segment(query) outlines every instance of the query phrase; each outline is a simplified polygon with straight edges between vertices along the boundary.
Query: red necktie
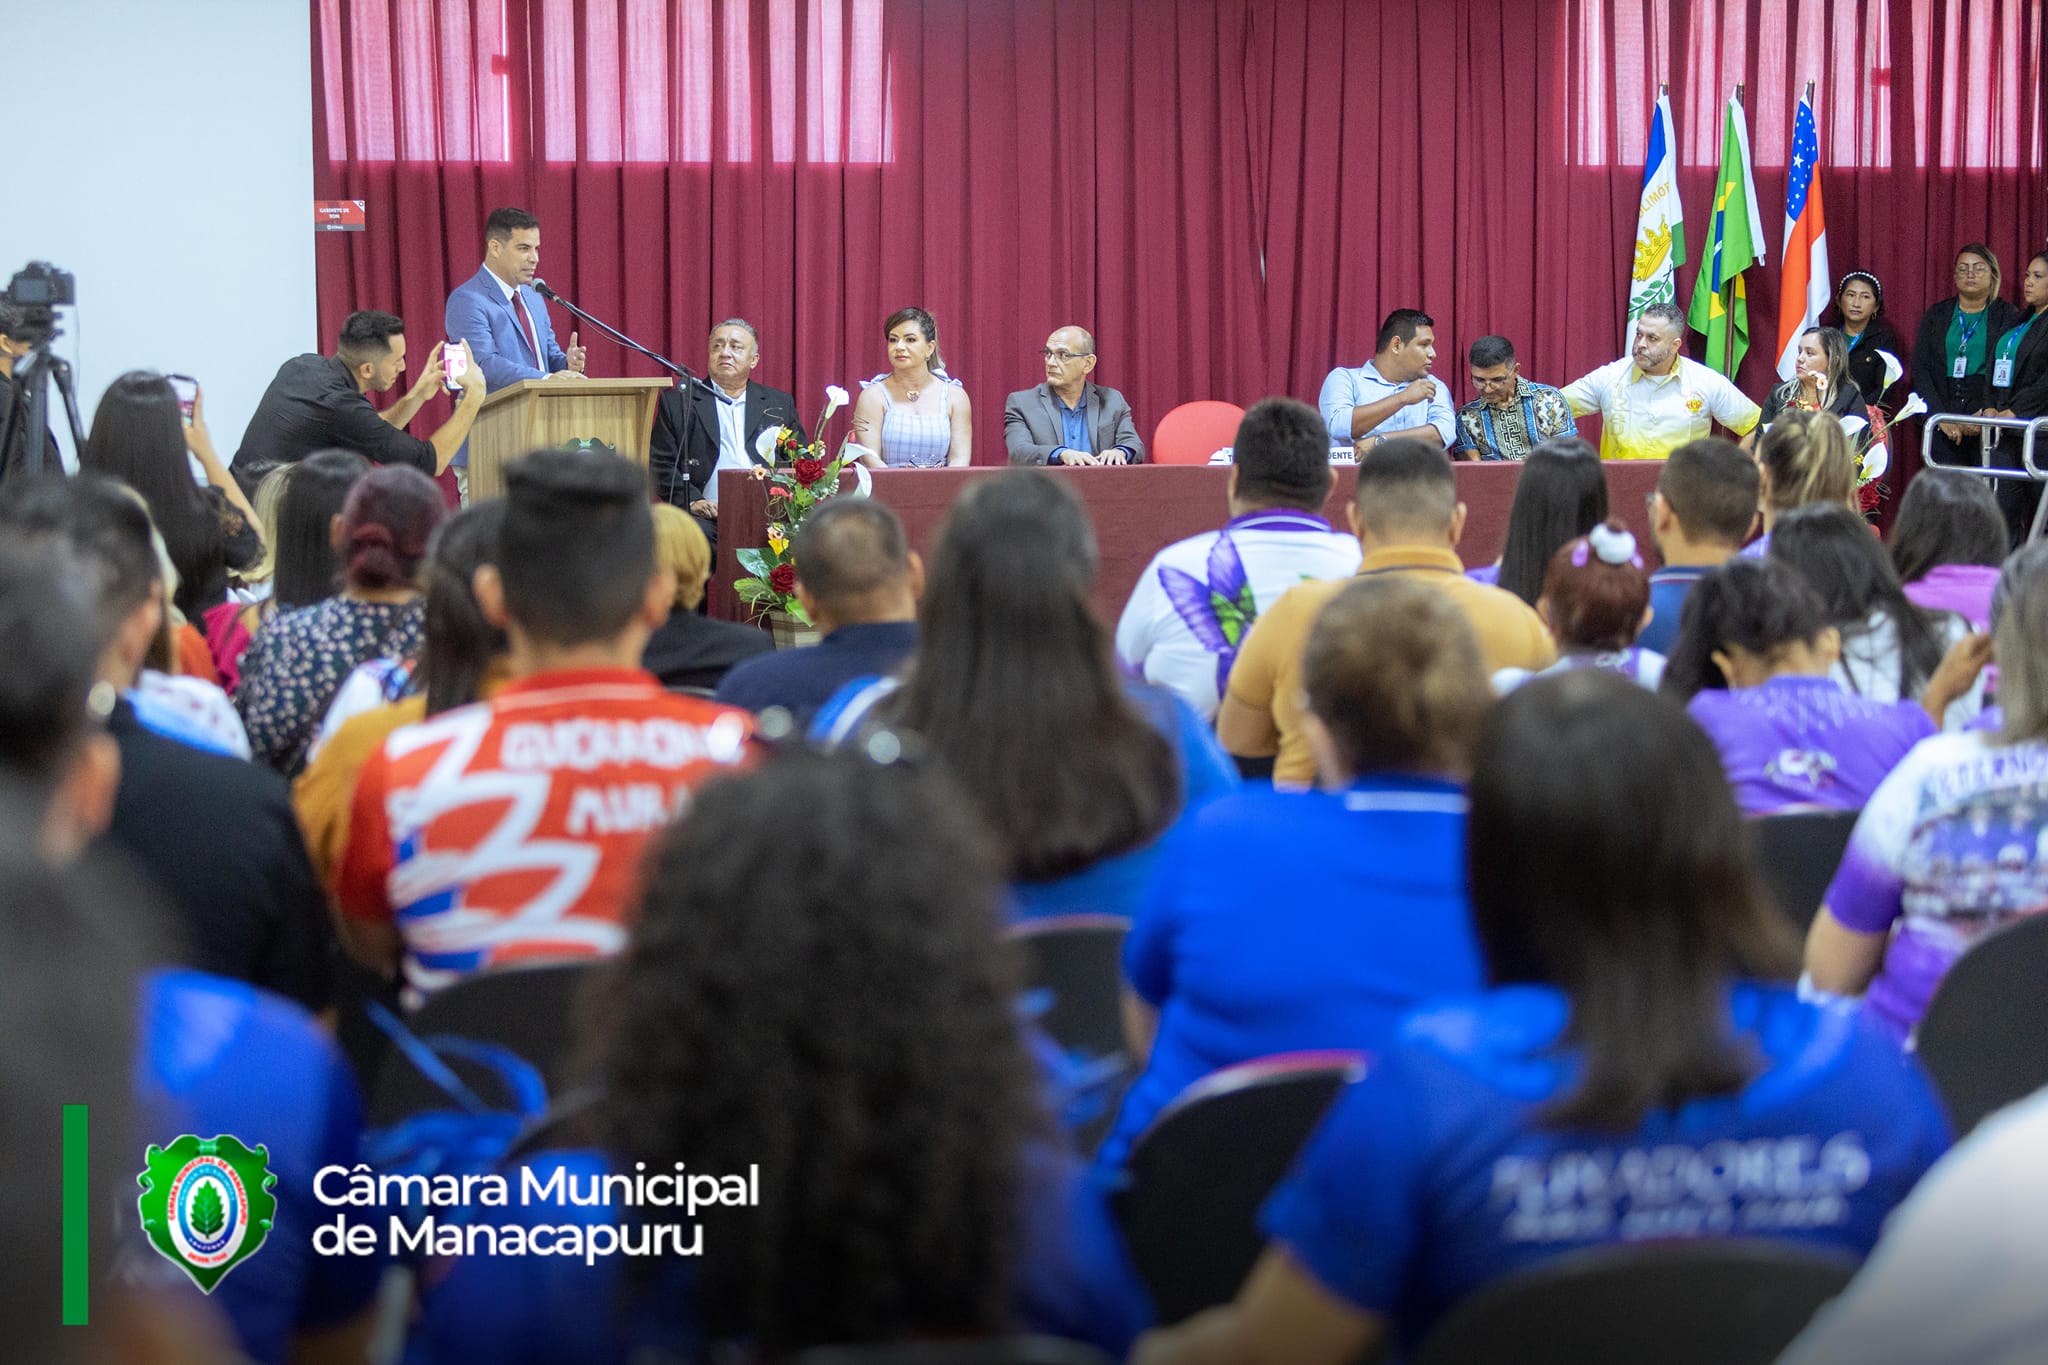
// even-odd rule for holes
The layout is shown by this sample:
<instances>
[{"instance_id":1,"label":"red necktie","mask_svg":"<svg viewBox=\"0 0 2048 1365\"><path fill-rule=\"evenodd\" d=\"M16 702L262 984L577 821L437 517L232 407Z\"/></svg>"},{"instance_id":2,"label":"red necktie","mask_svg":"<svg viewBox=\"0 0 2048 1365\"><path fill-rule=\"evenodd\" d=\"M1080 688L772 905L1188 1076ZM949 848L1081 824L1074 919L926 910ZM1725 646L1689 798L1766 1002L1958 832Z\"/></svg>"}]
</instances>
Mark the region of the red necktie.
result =
<instances>
[{"instance_id":1,"label":"red necktie","mask_svg":"<svg viewBox=\"0 0 2048 1365\"><path fill-rule=\"evenodd\" d=\"M523 297L515 290L513 301L524 328L525 335L538 367L545 370L545 363L542 359L535 326L524 304Z\"/></svg>"}]
</instances>

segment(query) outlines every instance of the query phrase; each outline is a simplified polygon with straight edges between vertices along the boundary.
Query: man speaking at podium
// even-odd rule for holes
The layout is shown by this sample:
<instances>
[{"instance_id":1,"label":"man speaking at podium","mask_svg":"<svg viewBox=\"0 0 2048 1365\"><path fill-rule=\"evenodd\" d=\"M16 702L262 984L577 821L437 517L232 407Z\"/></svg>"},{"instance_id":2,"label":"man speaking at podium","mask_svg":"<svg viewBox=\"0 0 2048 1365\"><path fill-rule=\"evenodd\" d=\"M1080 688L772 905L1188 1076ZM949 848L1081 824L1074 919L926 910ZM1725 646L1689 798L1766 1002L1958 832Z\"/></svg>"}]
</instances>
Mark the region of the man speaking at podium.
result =
<instances>
[{"instance_id":1,"label":"man speaking at podium","mask_svg":"<svg viewBox=\"0 0 2048 1365\"><path fill-rule=\"evenodd\" d=\"M533 286L538 267L540 243L539 219L522 209L506 207L494 210L487 219L484 262L477 274L454 290L446 303L445 318L448 339L467 342L491 392L525 380L545 378L554 373L582 377L586 354L572 331L566 351L557 343L544 302ZM466 443L452 461L463 503L468 503Z\"/></svg>"}]
</instances>

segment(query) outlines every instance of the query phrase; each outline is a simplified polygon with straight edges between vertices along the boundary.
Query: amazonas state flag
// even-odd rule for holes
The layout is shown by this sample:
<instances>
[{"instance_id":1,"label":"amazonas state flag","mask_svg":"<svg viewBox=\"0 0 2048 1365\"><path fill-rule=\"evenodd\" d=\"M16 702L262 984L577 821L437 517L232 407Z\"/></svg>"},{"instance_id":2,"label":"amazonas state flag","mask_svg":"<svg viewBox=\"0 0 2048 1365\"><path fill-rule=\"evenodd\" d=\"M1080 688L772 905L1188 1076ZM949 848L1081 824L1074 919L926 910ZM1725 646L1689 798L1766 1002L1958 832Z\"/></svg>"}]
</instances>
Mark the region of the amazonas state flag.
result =
<instances>
[{"instance_id":1,"label":"amazonas state flag","mask_svg":"<svg viewBox=\"0 0 2048 1365\"><path fill-rule=\"evenodd\" d=\"M1779 327L1780 352L1776 367L1781 378L1789 380L1793 374L1801 333L1817 324L1830 299L1830 272L1821 187L1817 172L1818 142L1810 88L1797 107L1788 180Z\"/></svg>"}]
</instances>

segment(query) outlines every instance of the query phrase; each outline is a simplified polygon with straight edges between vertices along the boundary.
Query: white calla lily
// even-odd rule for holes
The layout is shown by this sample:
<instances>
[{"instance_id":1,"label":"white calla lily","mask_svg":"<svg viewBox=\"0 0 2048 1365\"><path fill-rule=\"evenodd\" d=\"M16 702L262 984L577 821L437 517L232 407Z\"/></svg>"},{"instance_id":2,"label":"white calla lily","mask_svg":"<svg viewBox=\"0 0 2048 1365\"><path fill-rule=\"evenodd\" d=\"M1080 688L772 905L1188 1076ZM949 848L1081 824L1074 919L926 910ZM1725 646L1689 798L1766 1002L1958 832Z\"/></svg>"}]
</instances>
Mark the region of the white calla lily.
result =
<instances>
[{"instance_id":1,"label":"white calla lily","mask_svg":"<svg viewBox=\"0 0 2048 1365\"><path fill-rule=\"evenodd\" d=\"M1884 388L1888 389L1903 377L1904 367L1896 355L1888 351L1879 350L1878 354L1883 362Z\"/></svg>"}]
</instances>

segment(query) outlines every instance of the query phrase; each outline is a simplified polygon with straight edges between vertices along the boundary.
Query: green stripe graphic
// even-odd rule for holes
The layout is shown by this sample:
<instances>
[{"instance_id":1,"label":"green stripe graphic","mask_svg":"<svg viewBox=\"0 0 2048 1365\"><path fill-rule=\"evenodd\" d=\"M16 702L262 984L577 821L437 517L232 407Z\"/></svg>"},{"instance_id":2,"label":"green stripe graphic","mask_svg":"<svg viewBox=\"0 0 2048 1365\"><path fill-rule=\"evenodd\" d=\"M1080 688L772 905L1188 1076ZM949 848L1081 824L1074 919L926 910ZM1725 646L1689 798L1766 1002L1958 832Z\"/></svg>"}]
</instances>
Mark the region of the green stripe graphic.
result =
<instances>
[{"instance_id":1,"label":"green stripe graphic","mask_svg":"<svg viewBox=\"0 0 2048 1365\"><path fill-rule=\"evenodd\" d=\"M87 1326L89 1281L88 1258L89 1184L88 1169L88 1106L68 1103L62 1110L62 1322L66 1326Z\"/></svg>"}]
</instances>

